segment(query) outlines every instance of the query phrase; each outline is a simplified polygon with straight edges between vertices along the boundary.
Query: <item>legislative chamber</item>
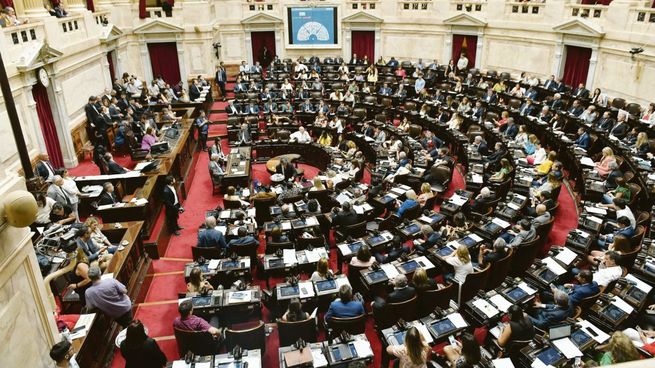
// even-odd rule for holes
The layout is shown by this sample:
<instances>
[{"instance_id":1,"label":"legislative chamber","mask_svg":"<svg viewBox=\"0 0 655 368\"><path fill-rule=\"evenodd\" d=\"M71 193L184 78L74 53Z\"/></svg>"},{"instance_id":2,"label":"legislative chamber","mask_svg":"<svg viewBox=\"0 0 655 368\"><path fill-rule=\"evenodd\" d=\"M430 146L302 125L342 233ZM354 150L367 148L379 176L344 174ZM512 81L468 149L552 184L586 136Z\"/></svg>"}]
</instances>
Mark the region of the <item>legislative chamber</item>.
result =
<instances>
[{"instance_id":1,"label":"legislative chamber","mask_svg":"<svg viewBox=\"0 0 655 368\"><path fill-rule=\"evenodd\" d=\"M655 210L655 2L650 0L89 0L0 0L0 255L0 367L145 368L275 368L314 367L485 368L646 367L655 366L655 241L650 232Z\"/></svg>"}]
</instances>

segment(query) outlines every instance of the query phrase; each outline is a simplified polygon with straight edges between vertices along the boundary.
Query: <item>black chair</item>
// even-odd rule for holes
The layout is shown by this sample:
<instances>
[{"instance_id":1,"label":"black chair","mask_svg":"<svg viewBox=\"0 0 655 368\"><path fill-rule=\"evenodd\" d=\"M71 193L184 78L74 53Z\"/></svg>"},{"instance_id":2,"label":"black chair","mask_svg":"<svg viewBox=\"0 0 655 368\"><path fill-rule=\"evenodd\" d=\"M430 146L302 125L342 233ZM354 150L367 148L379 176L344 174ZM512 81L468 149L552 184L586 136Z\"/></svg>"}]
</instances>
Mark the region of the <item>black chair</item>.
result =
<instances>
[{"instance_id":1,"label":"black chair","mask_svg":"<svg viewBox=\"0 0 655 368\"><path fill-rule=\"evenodd\" d=\"M336 237L339 241L344 239L348 236L353 238L362 237L366 235L366 222L365 221L351 225L346 226L334 232Z\"/></svg>"},{"instance_id":2,"label":"black chair","mask_svg":"<svg viewBox=\"0 0 655 368\"><path fill-rule=\"evenodd\" d=\"M208 331L191 331L174 328L174 333L178 348L179 356L184 357L189 351L196 355L204 356L209 355L214 355L219 353L219 343Z\"/></svg>"},{"instance_id":3,"label":"black chair","mask_svg":"<svg viewBox=\"0 0 655 368\"><path fill-rule=\"evenodd\" d=\"M514 249L515 251L511 264L510 273L511 276L518 276L522 275L524 271L528 269L533 262L537 254L538 250L538 245L541 244L541 240L538 235L536 238L530 241L522 243Z\"/></svg>"},{"instance_id":4,"label":"black chair","mask_svg":"<svg viewBox=\"0 0 655 368\"><path fill-rule=\"evenodd\" d=\"M296 241L296 245L295 249L298 250L305 250L309 245L313 248L325 247L326 246L326 242L323 236L319 236L317 237L313 237L309 238L299 237Z\"/></svg>"},{"instance_id":5,"label":"black chair","mask_svg":"<svg viewBox=\"0 0 655 368\"><path fill-rule=\"evenodd\" d=\"M464 283L461 287L461 298L460 305L473 298L479 290L484 290L487 281L489 277L490 269L490 265L487 265L486 267L480 270L477 270L472 273L468 274Z\"/></svg>"},{"instance_id":6,"label":"black chair","mask_svg":"<svg viewBox=\"0 0 655 368\"><path fill-rule=\"evenodd\" d=\"M457 294L457 288L455 284L451 283L440 289L423 291L418 294L418 304L417 309L418 317L424 317L430 314L438 306L442 308L447 308L450 300L456 298Z\"/></svg>"},{"instance_id":7,"label":"black chair","mask_svg":"<svg viewBox=\"0 0 655 368\"><path fill-rule=\"evenodd\" d=\"M277 242L267 241L266 245L265 254L272 254L276 253L277 250L282 249L294 249L294 245L293 242L289 241L285 242Z\"/></svg>"},{"instance_id":8,"label":"black chair","mask_svg":"<svg viewBox=\"0 0 655 368\"><path fill-rule=\"evenodd\" d=\"M223 258L223 249L216 247L208 247L206 248L193 246L191 247L192 253L192 257L195 262L201 257L207 260L215 259L219 259Z\"/></svg>"},{"instance_id":9,"label":"black chair","mask_svg":"<svg viewBox=\"0 0 655 368\"><path fill-rule=\"evenodd\" d=\"M257 249L259 246L259 242L256 238L254 241L247 243L241 244L234 246L234 245L230 247L230 252L235 252L239 256L248 256L251 260L251 264L255 264L257 257Z\"/></svg>"},{"instance_id":10,"label":"black chair","mask_svg":"<svg viewBox=\"0 0 655 368\"><path fill-rule=\"evenodd\" d=\"M279 346L288 346L293 345L300 337L306 342L317 342L317 326L315 318L310 318L304 321L290 322L280 320L278 321L279 335Z\"/></svg>"},{"instance_id":11,"label":"black chair","mask_svg":"<svg viewBox=\"0 0 655 368\"><path fill-rule=\"evenodd\" d=\"M365 333L365 327L367 316L367 314L363 314L355 317L344 318L332 317L326 321L330 332L334 336L339 335L342 331L346 331L352 335Z\"/></svg>"},{"instance_id":12,"label":"black chair","mask_svg":"<svg viewBox=\"0 0 655 368\"><path fill-rule=\"evenodd\" d=\"M242 205L241 201L237 200L229 200L224 198L223 201L223 205L225 209L240 209Z\"/></svg>"},{"instance_id":13,"label":"black chair","mask_svg":"<svg viewBox=\"0 0 655 368\"><path fill-rule=\"evenodd\" d=\"M417 319L417 301L418 299L415 295L414 297L406 301L398 303L387 303L385 308L379 309L374 309L374 317L376 324L376 328L383 329L391 326L397 322L401 318L407 321L411 321Z\"/></svg>"},{"instance_id":14,"label":"black chair","mask_svg":"<svg viewBox=\"0 0 655 368\"><path fill-rule=\"evenodd\" d=\"M257 325L254 327L242 330L233 330L229 328L225 330L226 345L227 351L231 351L237 345L245 349L251 350L256 349L261 349L262 352L265 351L266 345L265 324L263 321L259 321Z\"/></svg>"},{"instance_id":15,"label":"black chair","mask_svg":"<svg viewBox=\"0 0 655 368\"><path fill-rule=\"evenodd\" d=\"M491 264L491 269L490 273L489 278L486 285L486 290L490 290L494 289L499 286L504 280L507 276L510 270L513 253L513 249L509 248L507 254L503 258L496 261Z\"/></svg>"}]
</instances>

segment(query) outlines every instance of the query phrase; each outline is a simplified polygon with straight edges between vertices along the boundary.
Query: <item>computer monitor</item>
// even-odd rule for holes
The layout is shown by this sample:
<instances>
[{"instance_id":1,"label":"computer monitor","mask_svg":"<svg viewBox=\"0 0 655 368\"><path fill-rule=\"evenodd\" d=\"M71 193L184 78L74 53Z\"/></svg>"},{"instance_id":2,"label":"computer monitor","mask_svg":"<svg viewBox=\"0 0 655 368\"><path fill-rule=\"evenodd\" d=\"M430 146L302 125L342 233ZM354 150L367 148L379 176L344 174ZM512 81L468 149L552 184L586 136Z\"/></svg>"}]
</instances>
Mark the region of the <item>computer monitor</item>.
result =
<instances>
[{"instance_id":1,"label":"computer monitor","mask_svg":"<svg viewBox=\"0 0 655 368\"><path fill-rule=\"evenodd\" d=\"M352 253L355 253L359 251L363 244L361 241L359 241L352 243L348 244L348 246Z\"/></svg>"},{"instance_id":2,"label":"computer monitor","mask_svg":"<svg viewBox=\"0 0 655 368\"><path fill-rule=\"evenodd\" d=\"M284 260L279 258L275 258L273 259L269 259L268 263L270 268L277 268L284 267Z\"/></svg>"},{"instance_id":3,"label":"computer monitor","mask_svg":"<svg viewBox=\"0 0 655 368\"><path fill-rule=\"evenodd\" d=\"M483 230L487 232L487 233L494 234L502 230L502 228L498 225L496 223L490 222L483 226Z\"/></svg>"},{"instance_id":4,"label":"computer monitor","mask_svg":"<svg viewBox=\"0 0 655 368\"><path fill-rule=\"evenodd\" d=\"M384 242L386 240L384 236L380 235L376 236L375 236L368 239L368 243L372 246L375 246L379 244Z\"/></svg>"},{"instance_id":5,"label":"computer monitor","mask_svg":"<svg viewBox=\"0 0 655 368\"><path fill-rule=\"evenodd\" d=\"M437 254L442 257L448 256L448 255L452 254L454 250L449 246L444 246L446 247L440 248L437 252Z\"/></svg>"},{"instance_id":6,"label":"computer monitor","mask_svg":"<svg viewBox=\"0 0 655 368\"><path fill-rule=\"evenodd\" d=\"M557 278L557 275L549 269L547 267L546 269L542 271L539 275L540 279L541 278L548 283L550 283Z\"/></svg>"},{"instance_id":7,"label":"computer monitor","mask_svg":"<svg viewBox=\"0 0 655 368\"><path fill-rule=\"evenodd\" d=\"M208 273L210 272L209 265L210 264L207 263L203 264L198 266L196 266L200 268L202 273Z\"/></svg>"},{"instance_id":8,"label":"computer monitor","mask_svg":"<svg viewBox=\"0 0 655 368\"><path fill-rule=\"evenodd\" d=\"M414 223L411 224L403 229L404 232L408 234L415 234L419 232L420 231L420 227L418 224Z\"/></svg>"},{"instance_id":9,"label":"computer monitor","mask_svg":"<svg viewBox=\"0 0 655 368\"><path fill-rule=\"evenodd\" d=\"M506 295L511 301L515 303L522 299L529 294L519 287L515 287L507 292Z\"/></svg>"},{"instance_id":10,"label":"computer monitor","mask_svg":"<svg viewBox=\"0 0 655 368\"><path fill-rule=\"evenodd\" d=\"M388 279L384 270L379 270L377 271L369 272L366 276L366 277L369 281L370 282L375 283L373 282L383 281Z\"/></svg>"},{"instance_id":11,"label":"computer monitor","mask_svg":"<svg viewBox=\"0 0 655 368\"><path fill-rule=\"evenodd\" d=\"M574 343L576 346L580 347L584 345L593 338L582 329L579 329L572 333L570 338Z\"/></svg>"},{"instance_id":12,"label":"computer monitor","mask_svg":"<svg viewBox=\"0 0 655 368\"><path fill-rule=\"evenodd\" d=\"M287 297L297 295L299 295L299 288L296 284L296 286L285 286L280 288L280 295L283 297Z\"/></svg>"},{"instance_id":13,"label":"computer monitor","mask_svg":"<svg viewBox=\"0 0 655 368\"><path fill-rule=\"evenodd\" d=\"M541 361L546 365L552 365L562 358L562 356L560 352L554 347L549 347L549 348L537 354L537 358Z\"/></svg>"},{"instance_id":14,"label":"computer monitor","mask_svg":"<svg viewBox=\"0 0 655 368\"><path fill-rule=\"evenodd\" d=\"M465 245L470 248L471 247L476 245L477 243L474 239L468 236L467 236L460 240L460 241L461 244Z\"/></svg>"},{"instance_id":15,"label":"computer monitor","mask_svg":"<svg viewBox=\"0 0 655 368\"><path fill-rule=\"evenodd\" d=\"M199 307L210 306L212 303L211 296L196 296L191 298L194 307Z\"/></svg>"},{"instance_id":16,"label":"computer monitor","mask_svg":"<svg viewBox=\"0 0 655 368\"><path fill-rule=\"evenodd\" d=\"M241 262L237 260L238 261L223 261L221 265L221 268L224 269L228 269L239 268L241 263Z\"/></svg>"},{"instance_id":17,"label":"computer monitor","mask_svg":"<svg viewBox=\"0 0 655 368\"><path fill-rule=\"evenodd\" d=\"M322 281L318 281L316 282L316 286L318 291L321 292L329 290L335 290L337 287L336 282L333 280L324 280Z\"/></svg>"},{"instance_id":18,"label":"computer monitor","mask_svg":"<svg viewBox=\"0 0 655 368\"><path fill-rule=\"evenodd\" d=\"M390 340L395 340L396 345L403 345L404 343L404 339L407 331L396 331L391 337L390 335Z\"/></svg>"},{"instance_id":19,"label":"computer monitor","mask_svg":"<svg viewBox=\"0 0 655 368\"><path fill-rule=\"evenodd\" d=\"M445 335L451 332L456 330L456 326L448 319L447 318L439 321L433 322L430 326L430 327L436 334L436 336L440 336Z\"/></svg>"},{"instance_id":20,"label":"computer monitor","mask_svg":"<svg viewBox=\"0 0 655 368\"><path fill-rule=\"evenodd\" d=\"M419 265L416 260L411 260L407 262L401 264L402 269L406 272L404 273L410 273L416 270L419 266Z\"/></svg>"},{"instance_id":21,"label":"computer monitor","mask_svg":"<svg viewBox=\"0 0 655 368\"><path fill-rule=\"evenodd\" d=\"M613 322L617 322L623 317L625 313L624 311L613 304L609 304L605 310L603 311L603 315L608 318Z\"/></svg>"},{"instance_id":22,"label":"computer monitor","mask_svg":"<svg viewBox=\"0 0 655 368\"><path fill-rule=\"evenodd\" d=\"M569 337L571 334L571 325L569 324L563 324L559 325L553 326L549 328L549 338L552 340L561 339L559 338Z\"/></svg>"}]
</instances>

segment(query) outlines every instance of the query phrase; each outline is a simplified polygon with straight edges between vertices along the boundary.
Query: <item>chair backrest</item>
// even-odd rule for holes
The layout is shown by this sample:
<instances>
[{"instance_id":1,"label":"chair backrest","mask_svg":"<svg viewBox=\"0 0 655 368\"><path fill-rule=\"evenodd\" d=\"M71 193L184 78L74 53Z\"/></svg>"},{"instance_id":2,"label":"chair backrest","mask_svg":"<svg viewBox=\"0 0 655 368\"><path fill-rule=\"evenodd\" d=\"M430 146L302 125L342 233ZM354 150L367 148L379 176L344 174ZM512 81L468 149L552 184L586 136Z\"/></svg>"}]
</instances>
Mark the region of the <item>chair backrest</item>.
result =
<instances>
[{"instance_id":1,"label":"chair backrest","mask_svg":"<svg viewBox=\"0 0 655 368\"><path fill-rule=\"evenodd\" d=\"M630 241L632 249L634 249L639 248L641 244L645 234L645 227L641 225L635 229L634 235L630 238ZM632 265L628 266L631 267Z\"/></svg>"},{"instance_id":2,"label":"chair backrest","mask_svg":"<svg viewBox=\"0 0 655 368\"><path fill-rule=\"evenodd\" d=\"M343 318L333 317L327 320L328 325L332 330L333 337L339 334L343 331L346 331L352 335L365 333L365 327L367 316L367 314L363 314L355 317Z\"/></svg>"},{"instance_id":3,"label":"chair backrest","mask_svg":"<svg viewBox=\"0 0 655 368\"><path fill-rule=\"evenodd\" d=\"M217 247L212 247L204 248L193 246L191 247L193 260L196 261L201 257L207 260L215 259L219 259L223 258L222 249Z\"/></svg>"},{"instance_id":4,"label":"chair backrest","mask_svg":"<svg viewBox=\"0 0 655 368\"><path fill-rule=\"evenodd\" d=\"M253 265L257 258L257 249L260 243L255 239L254 241L242 244L236 245L231 246L229 251L235 253L239 256L249 256Z\"/></svg>"},{"instance_id":5,"label":"chair backrest","mask_svg":"<svg viewBox=\"0 0 655 368\"><path fill-rule=\"evenodd\" d=\"M618 109L623 109L625 106L625 100L622 98L617 98L619 97L612 99L611 106Z\"/></svg>"},{"instance_id":6,"label":"chair backrest","mask_svg":"<svg viewBox=\"0 0 655 368\"><path fill-rule=\"evenodd\" d=\"M491 265L487 265L487 266L480 270L478 270L472 273L468 274L464 283L461 287L461 298L460 305L473 298L479 290L483 290L485 287L490 273Z\"/></svg>"},{"instance_id":7,"label":"chair backrest","mask_svg":"<svg viewBox=\"0 0 655 368\"><path fill-rule=\"evenodd\" d=\"M349 236L353 237L351 238L361 237L366 235L366 221L365 221L351 225L349 225L343 228L343 232Z\"/></svg>"},{"instance_id":8,"label":"chair backrest","mask_svg":"<svg viewBox=\"0 0 655 368\"><path fill-rule=\"evenodd\" d=\"M309 191L307 194L309 199L316 199L319 203L321 207L322 210L329 210L331 206L331 202L330 193L327 189L323 190Z\"/></svg>"},{"instance_id":9,"label":"chair backrest","mask_svg":"<svg viewBox=\"0 0 655 368\"><path fill-rule=\"evenodd\" d=\"M226 329L225 334L227 351L231 351L237 345L247 350L260 349L265 352L266 344L265 325L263 321L261 321L254 327L243 330L238 330Z\"/></svg>"},{"instance_id":10,"label":"chair backrest","mask_svg":"<svg viewBox=\"0 0 655 368\"><path fill-rule=\"evenodd\" d=\"M194 355L211 355L218 354L218 343L208 331L191 331L174 328L174 333L178 348L179 356L185 356L187 352L191 351Z\"/></svg>"},{"instance_id":11,"label":"chair backrest","mask_svg":"<svg viewBox=\"0 0 655 368\"><path fill-rule=\"evenodd\" d=\"M420 216L421 211L421 207L418 203L415 205L408 209L402 214L401 219L414 219Z\"/></svg>"},{"instance_id":12,"label":"chair backrest","mask_svg":"<svg viewBox=\"0 0 655 368\"><path fill-rule=\"evenodd\" d=\"M529 340L514 340L510 341L507 347L506 346L507 357L510 358L515 365L518 365L520 357L521 357L520 350L526 346L534 340L531 339Z\"/></svg>"},{"instance_id":13,"label":"chair backrest","mask_svg":"<svg viewBox=\"0 0 655 368\"><path fill-rule=\"evenodd\" d=\"M599 292L595 294L585 298L581 299L578 305L581 309L583 313L588 311L589 309L596 301L601 294L600 290Z\"/></svg>"},{"instance_id":14,"label":"chair backrest","mask_svg":"<svg viewBox=\"0 0 655 368\"><path fill-rule=\"evenodd\" d=\"M528 269L533 262L537 254L538 246L541 242L541 238L537 235L534 239L528 242L524 242L514 249L515 252L513 256L511 264L510 273L513 276L517 276L523 274L524 271Z\"/></svg>"},{"instance_id":15,"label":"chair backrest","mask_svg":"<svg viewBox=\"0 0 655 368\"><path fill-rule=\"evenodd\" d=\"M237 200L229 200L224 198L223 201L223 205L225 209L240 209L242 204L241 205L241 201Z\"/></svg>"},{"instance_id":16,"label":"chair backrest","mask_svg":"<svg viewBox=\"0 0 655 368\"><path fill-rule=\"evenodd\" d=\"M514 251L513 249L509 249L508 253L503 258L492 263L489 278L486 285L486 290L490 290L494 289L500 285L508 275L511 266L511 262Z\"/></svg>"},{"instance_id":17,"label":"chair backrest","mask_svg":"<svg viewBox=\"0 0 655 368\"><path fill-rule=\"evenodd\" d=\"M429 314L438 306L442 308L447 308L451 299L455 299L457 296L457 286L453 283L449 283L443 288L435 290L429 290L423 291L418 294L418 304L417 309L418 317L422 318Z\"/></svg>"},{"instance_id":18,"label":"chair backrest","mask_svg":"<svg viewBox=\"0 0 655 368\"><path fill-rule=\"evenodd\" d=\"M302 194L301 194L294 196L286 197L282 199L282 202L288 204L292 204L296 202L300 201L304 199L304 195Z\"/></svg>"},{"instance_id":19,"label":"chair backrest","mask_svg":"<svg viewBox=\"0 0 655 368\"><path fill-rule=\"evenodd\" d=\"M279 346L289 346L295 343L300 337L306 342L317 342L316 318L310 318L304 321L292 322L282 321L278 321L279 335Z\"/></svg>"},{"instance_id":20,"label":"chair backrest","mask_svg":"<svg viewBox=\"0 0 655 368\"><path fill-rule=\"evenodd\" d=\"M409 135L414 138L418 138L421 134L423 130L421 126L416 124L411 124L409 128Z\"/></svg>"},{"instance_id":21,"label":"chair backrest","mask_svg":"<svg viewBox=\"0 0 655 368\"><path fill-rule=\"evenodd\" d=\"M257 199L253 200L253 204L255 208L255 218L258 224L263 224L263 223L271 220L270 207L276 203L276 198L269 198L267 199Z\"/></svg>"},{"instance_id":22,"label":"chair backrest","mask_svg":"<svg viewBox=\"0 0 655 368\"><path fill-rule=\"evenodd\" d=\"M382 312L384 313L383 320L385 320L385 325L388 326L392 325L397 322L401 318L407 321L411 321L417 319L417 304L418 300L417 296L415 296L407 301L396 303L388 303L385 310Z\"/></svg>"},{"instance_id":23,"label":"chair backrest","mask_svg":"<svg viewBox=\"0 0 655 368\"><path fill-rule=\"evenodd\" d=\"M326 242L323 236L321 234L321 236L305 238L306 237L299 237L296 241L296 250L302 250L307 249L307 247L311 245L314 248L324 247L326 243Z\"/></svg>"},{"instance_id":24,"label":"chair backrest","mask_svg":"<svg viewBox=\"0 0 655 368\"><path fill-rule=\"evenodd\" d=\"M284 242L278 242L268 241L266 245L265 254L273 254L279 249L294 249L294 243L290 241Z\"/></svg>"},{"instance_id":25,"label":"chair backrest","mask_svg":"<svg viewBox=\"0 0 655 368\"><path fill-rule=\"evenodd\" d=\"M430 174L433 181L442 185L442 186L446 186L450 181L452 177L452 172L448 166L440 165L442 166L433 166L430 170Z\"/></svg>"},{"instance_id":26,"label":"chair backrest","mask_svg":"<svg viewBox=\"0 0 655 368\"><path fill-rule=\"evenodd\" d=\"M619 261L616 263L619 265L628 268L626 269L631 269L634 265L634 263L638 255L642 248L642 247L641 243L635 247L629 252L624 253L619 256ZM642 234L642 238L643 240L643 236Z\"/></svg>"},{"instance_id":27,"label":"chair backrest","mask_svg":"<svg viewBox=\"0 0 655 368\"><path fill-rule=\"evenodd\" d=\"M641 191L641 187L639 184L633 183L627 183L631 193L630 203L630 207L631 206L635 204L639 195Z\"/></svg>"},{"instance_id":28,"label":"chair backrest","mask_svg":"<svg viewBox=\"0 0 655 368\"><path fill-rule=\"evenodd\" d=\"M636 219L636 226L640 226L641 225L645 227L645 228L649 226L648 225L650 221L650 213L646 211L638 211Z\"/></svg>"}]
</instances>

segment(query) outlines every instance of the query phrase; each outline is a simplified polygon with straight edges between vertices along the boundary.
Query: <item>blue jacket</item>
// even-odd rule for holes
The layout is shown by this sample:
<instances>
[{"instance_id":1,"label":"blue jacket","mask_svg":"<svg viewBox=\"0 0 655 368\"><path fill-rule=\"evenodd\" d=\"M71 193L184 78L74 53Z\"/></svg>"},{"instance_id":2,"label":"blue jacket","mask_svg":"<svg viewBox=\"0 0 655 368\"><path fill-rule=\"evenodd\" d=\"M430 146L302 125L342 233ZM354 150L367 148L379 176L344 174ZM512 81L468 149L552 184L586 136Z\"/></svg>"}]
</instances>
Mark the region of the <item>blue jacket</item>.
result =
<instances>
[{"instance_id":1,"label":"blue jacket","mask_svg":"<svg viewBox=\"0 0 655 368\"><path fill-rule=\"evenodd\" d=\"M406 211L415 206L419 203L412 199L406 199L401 205L398 209L396 213L399 217L403 217L402 216Z\"/></svg>"},{"instance_id":2,"label":"blue jacket","mask_svg":"<svg viewBox=\"0 0 655 368\"><path fill-rule=\"evenodd\" d=\"M547 330L551 326L555 325L565 320L569 315L570 309L564 309L552 304L546 304L544 308L539 310L536 317L529 316L534 326L542 330Z\"/></svg>"},{"instance_id":3,"label":"blue jacket","mask_svg":"<svg viewBox=\"0 0 655 368\"><path fill-rule=\"evenodd\" d=\"M623 235L628 238L631 238L634 234L634 228L630 226L628 226L624 228L619 228L614 232L614 236L619 235Z\"/></svg>"},{"instance_id":4,"label":"blue jacket","mask_svg":"<svg viewBox=\"0 0 655 368\"><path fill-rule=\"evenodd\" d=\"M347 303L344 303L339 299L333 301L330 305L328 310L325 315L325 319L326 321L333 317L341 318L354 317L359 316L365 313L364 307L361 302L353 300Z\"/></svg>"},{"instance_id":5,"label":"blue jacket","mask_svg":"<svg viewBox=\"0 0 655 368\"><path fill-rule=\"evenodd\" d=\"M571 309L578 305L582 299L589 297L598 293L600 290L597 283L593 280L591 283L580 285L574 285L573 289L569 293L569 304Z\"/></svg>"},{"instance_id":6,"label":"blue jacket","mask_svg":"<svg viewBox=\"0 0 655 368\"><path fill-rule=\"evenodd\" d=\"M589 148L590 144L590 139L589 134L585 132L581 136L576 139L575 143L577 146L586 150Z\"/></svg>"},{"instance_id":7,"label":"blue jacket","mask_svg":"<svg viewBox=\"0 0 655 368\"><path fill-rule=\"evenodd\" d=\"M255 241L255 238L249 235L246 236L242 238L240 238L234 239L229 242L227 246L228 250L231 247L246 244L248 244Z\"/></svg>"},{"instance_id":8,"label":"blue jacket","mask_svg":"<svg viewBox=\"0 0 655 368\"><path fill-rule=\"evenodd\" d=\"M514 139L518 133L518 126L515 124L512 125L507 127L504 132L503 134L504 136L509 138L510 139Z\"/></svg>"},{"instance_id":9,"label":"blue jacket","mask_svg":"<svg viewBox=\"0 0 655 368\"><path fill-rule=\"evenodd\" d=\"M206 229L198 234L198 238L197 247L206 248L212 247L216 247L220 246L222 248L226 248L227 246L225 238L223 234L219 231L215 229Z\"/></svg>"}]
</instances>

